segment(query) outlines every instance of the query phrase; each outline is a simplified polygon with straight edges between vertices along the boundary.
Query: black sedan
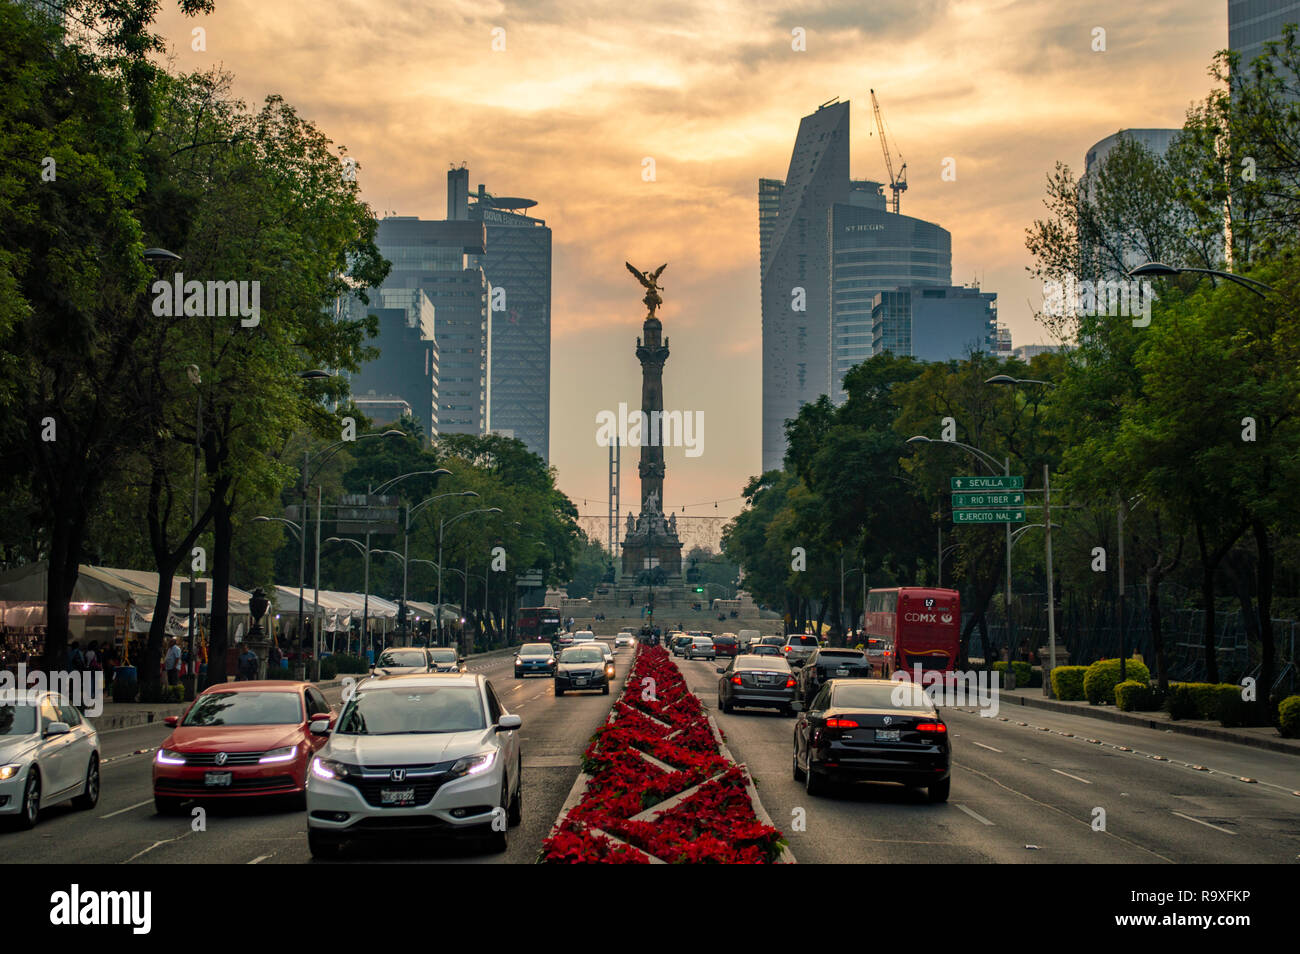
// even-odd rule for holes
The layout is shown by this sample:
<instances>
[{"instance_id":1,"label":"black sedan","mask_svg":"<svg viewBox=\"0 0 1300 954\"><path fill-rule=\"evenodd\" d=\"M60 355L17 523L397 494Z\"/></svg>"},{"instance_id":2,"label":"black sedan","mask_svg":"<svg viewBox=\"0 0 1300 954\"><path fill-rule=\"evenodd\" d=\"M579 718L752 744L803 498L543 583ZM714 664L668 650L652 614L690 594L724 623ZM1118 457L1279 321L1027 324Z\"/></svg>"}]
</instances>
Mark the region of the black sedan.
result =
<instances>
[{"instance_id":1,"label":"black sedan","mask_svg":"<svg viewBox=\"0 0 1300 954\"><path fill-rule=\"evenodd\" d=\"M945 802L949 797L951 748L947 728L924 690L913 683L878 679L833 679L822 687L805 712L801 710L794 729L793 779L805 782L809 795L825 794L831 780L887 781L925 789L931 802Z\"/></svg>"},{"instance_id":2,"label":"black sedan","mask_svg":"<svg viewBox=\"0 0 1300 954\"><path fill-rule=\"evenodd\" d=\"M599 689L605 694L609 694L611 682L614 676L614 663L607 663L602 649L593 645L578 645L564 650L559 654L555 665L554 690L556 697L561 696L567 691L579 691Z\"/></svg>"},{"instance_id":3,"label":"black sedan","mask_svg":"<svg viewBox=\"0 0 1300 954\"><path fill-rule=\"evenodd\" d=\"M779 656L742 655L733 658L728 666L716 668L721 677L718 682L718 708L729 714L736 706L774 708L787 715L792 714L797 682L787 662Z\"/></svg>"},{"instance_id":4,"label":"black sedan","mask_svg":"<svg viewBox=\"0 0 1300 954\"><path fill-rule=\"evenodd\" d=\"M798 695L806 706L817 694L824 683L835 678L871 678L874 673L870 659L863 651L823 647L817 649L802 667L798 676Z\"/></svg>"}]
</instances>

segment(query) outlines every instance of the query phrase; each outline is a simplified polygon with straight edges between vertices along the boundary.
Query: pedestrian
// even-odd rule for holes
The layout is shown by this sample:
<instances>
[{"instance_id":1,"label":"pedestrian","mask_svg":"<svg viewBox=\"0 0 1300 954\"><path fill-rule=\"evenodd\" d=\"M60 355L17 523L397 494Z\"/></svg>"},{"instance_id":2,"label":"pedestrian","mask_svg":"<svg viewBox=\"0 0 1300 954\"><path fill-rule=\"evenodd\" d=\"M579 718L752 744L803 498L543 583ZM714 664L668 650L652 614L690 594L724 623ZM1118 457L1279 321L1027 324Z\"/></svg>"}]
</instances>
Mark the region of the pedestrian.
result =
<instances>
[{"instance_id":1,"label":"pedestrian","mask_svg":"<svg viewBox=\"0 0 1300 954\"><path fill-rule=\"evenodd\" d=\"M238 658L237 672L239 681L256 681L258 673L258 658L247 643L243 652Z\"/></svg>"},{"instance_id":2,"label":"pedestrian","mask_svg":"<svg viewBox=\"0 0 1300 954\"><path fill-rule=\"evenodd\" d=\"M283 656L277 640L273 639L269 650L268 659L269 668L277 669L281 668L281 663Z\"/></svg>"},{"instance_id":3,"label":"pedestrian","mask_svg":"<svg viewBox=\"0 0 1300 954\"><path fill-rule=\"evenodd\" d=\"M99 656L98 648L99 646L98 641L91 641L88 646L84 656L84 666L87 671L96 671L102 669L102 663Z\"/></svg>"},{"instance_id":4,"label":"pedestrian","mask_svg":"<svg viewBox=\"0 0 1300 954\"><path fill-rule=\"evenodd\" d=\"M177 638L172 636L164 660L164 667L168 686L179 685L179 670L182 654Z\"/></svg>"},{"instance_id":5,"label":"pedestrian","mask_svg":"<svg viewBox=\"0 0 1300 954\"><path fill-rule=\"evenodd\" d=\"M72 672L82 671L85 667L84 656L80 646L79 641L74 640L70 645L67 651L65 667L65 671Z\"/></svg>"}]
</instances>

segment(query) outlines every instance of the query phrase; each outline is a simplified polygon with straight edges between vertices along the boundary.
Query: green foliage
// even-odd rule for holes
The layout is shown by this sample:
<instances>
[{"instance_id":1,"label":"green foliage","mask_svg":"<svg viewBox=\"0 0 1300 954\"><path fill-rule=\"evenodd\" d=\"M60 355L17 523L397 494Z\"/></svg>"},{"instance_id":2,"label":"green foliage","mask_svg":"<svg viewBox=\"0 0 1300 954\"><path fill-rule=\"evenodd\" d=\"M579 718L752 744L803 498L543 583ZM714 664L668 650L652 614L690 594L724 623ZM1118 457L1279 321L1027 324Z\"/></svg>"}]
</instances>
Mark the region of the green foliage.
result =
<instances>
[{"instance_id":1,"label":"green foliage","mask_svg":"<svg viewBox=\"0 0 1300 954\"><path fill-rule=\"evenodd\" d=\"M1146 683L1132 679L1128 679L1117 684L1114 689L1115 705L1123 711L1152 711L1158 708L1156 701L1156 694L1154 689Z\"/></svg>"},{"instance_id":2,"label":"green foliage","mask_svg":"<svg viewBox=\"0 0 1300 954\"><path fill-rule=\"evenodd\" d=\"M1116 659L1098 660L1087 668L1083 681L1084 695L1091 704L1115 704L1114 688L1120 680L1120 660ZM1150 672L1144 664L1134 659L1128 659L1126 665L1126 675L1128 679L1146 684L1150 683Z\"/></svg>"},{"instance_id":3,"label":"green foliage","mask_svg":"<svg viewBox=\"0 0 1300 954\"><path fill-rule=\"evenodd\" d=\"M1028 662L1020 661L1014 661L1012 668L1015 678L1017 688L1027 688L1032 686L1035 673L1032 666ZM994 671L1001 673L1006 673L1008 664L1000 661L994 663Z\"/></svg>"},{"instance_id":4,"label":"green foliage","mask_svg":"<svg viewBox=\"0 0 1300 954\"><path fill-rule=\"evenodd\" d=\"M1279 705L1277 722L1280 734L1287 738L1300 738L1300 695L1292 695L1282 700Z\"/></svg>"},{"instance_id":5,"label":"green foliage","mask_svg":"<svg viewBox=\"0 0 1300 954\"><path fill-rule=\"evenodd\" d=\"M1085 675L1089 667L1081 666L1059 666L1052 670L1050 675L1054 697L1059 700L1066 701L1080 701L1085 698L1083 686Z\"/></svg>"},{"instance_id":6,"label":"green foliage","mask_svg":"<svg viewBox=\"0 0 1300 954\"><path fill-rule=\"evenodd\" d=\"M1228 720L1223 724L1249 724L1252 719L1252 710L1242 700L1242 687L1234 684L1222 684L1177 682L1169 684L1169 691L1165 705L1172 719Z\"/></svg>"},{"instance_id":7,"label":"green foliage","mask_svg":"<svg viewBox=\"0 0 1300 954\"><path fill-rule=\"evenodd\" d=\"M320 663L320 680L327 681L335 679L338 674L338 665L335 657L332 655L322 659Z\"/></svg>"}]
</instances>

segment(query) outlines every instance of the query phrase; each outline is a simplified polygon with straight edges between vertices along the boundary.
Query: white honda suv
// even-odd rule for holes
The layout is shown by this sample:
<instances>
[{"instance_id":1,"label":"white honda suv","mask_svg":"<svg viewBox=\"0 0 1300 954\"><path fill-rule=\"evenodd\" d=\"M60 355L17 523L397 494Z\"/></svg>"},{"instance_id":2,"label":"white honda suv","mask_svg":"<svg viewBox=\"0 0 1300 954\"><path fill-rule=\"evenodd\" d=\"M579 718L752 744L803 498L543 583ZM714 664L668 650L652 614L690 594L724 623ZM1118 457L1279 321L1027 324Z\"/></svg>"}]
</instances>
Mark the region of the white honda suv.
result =
<instances>
[{"instance_id":1,"label":"white honda suv","mask_svg":"<svg viewBox=\"0 0 1300 954\"><path fill-rule=\"evenodd\" d=\"M367 679L357 686L332 731L324 719L312 723L310 731L331 736L313 759L307 781L308 842L313 857L334 857L344 842L371 834L471 835L484 838L493 851L507 850L507 828L518 825L522 816L522 759L518 734L522 719L506 711L486 677L472 673L398 675Z\"/></svg>"}]
</instances>

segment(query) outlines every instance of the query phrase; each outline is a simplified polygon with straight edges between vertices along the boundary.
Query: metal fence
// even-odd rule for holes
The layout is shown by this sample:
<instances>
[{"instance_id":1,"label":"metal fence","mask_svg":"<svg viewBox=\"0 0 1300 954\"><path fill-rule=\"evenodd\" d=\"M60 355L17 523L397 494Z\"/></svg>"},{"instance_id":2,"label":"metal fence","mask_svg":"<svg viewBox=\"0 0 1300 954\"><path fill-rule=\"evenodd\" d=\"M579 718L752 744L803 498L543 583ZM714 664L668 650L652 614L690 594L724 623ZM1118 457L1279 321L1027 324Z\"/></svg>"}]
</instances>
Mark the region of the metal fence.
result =
<instances>
[{"instance_id":1,"label":"metal fence","mask_svg":"<svg viewBox=\"0 0 1300 954\"><path fill-rule=\"evenodd\" d=\"M1057 638L1068 649L1070 664L1087 664L1102 658L1116 658L1122 653L1117 598L1085 599L1067 597L1058 603ZM1160 587L1161 625L1170 680L1204 681L1206 674L1203 638L1204 610L1189 605L1195 598L1186 588L1169 582ZM1011 641L1034 650L1047 644L1046 594L1027 593L1013 596L1010 639L1000 596L991 601L986 617L990 642L998 659ZM1261 667L1260 644L1251 641L1241 609L1215 613L1216 643L1220 680L1237 683L1245 676L1258 677ZM1155 672L1146 585L1134 587L1124 598L1124 637L1129 653L1139 653ZM1300 682L1297 672L1295 649L1299 621L1291 619L1272 618L1276 652L1274 689L1294 694ZM977 656L982 650L978 629L970 637L970 652ZM963 626L971 614L964 613Z\"/></svg>"}]
</instances>

